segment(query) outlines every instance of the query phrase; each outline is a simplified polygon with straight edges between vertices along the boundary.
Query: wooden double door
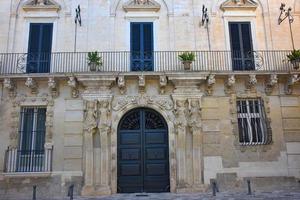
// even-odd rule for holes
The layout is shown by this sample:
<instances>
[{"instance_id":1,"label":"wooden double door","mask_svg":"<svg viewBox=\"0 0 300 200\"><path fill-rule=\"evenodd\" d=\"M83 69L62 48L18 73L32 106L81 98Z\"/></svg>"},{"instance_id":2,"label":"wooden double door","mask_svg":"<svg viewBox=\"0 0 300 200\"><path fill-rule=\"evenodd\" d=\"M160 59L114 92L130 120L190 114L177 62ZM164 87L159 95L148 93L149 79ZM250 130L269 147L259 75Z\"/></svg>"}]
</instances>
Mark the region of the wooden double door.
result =
<instances>
[{"instance_id":1,"label":"wooden double door","mask_svg":"<svg viewBox=\"0 0 300 200\"><path fill-rule=\"evenodd\" d=\"M170 190L169 169L169 158L168 135L167 125L163 118L155 111L144 108L136 109L131 111L124 116L119 125L118 138L118 192L123 193L148 192L167 192Z\"/></svg>"}]
</instances>

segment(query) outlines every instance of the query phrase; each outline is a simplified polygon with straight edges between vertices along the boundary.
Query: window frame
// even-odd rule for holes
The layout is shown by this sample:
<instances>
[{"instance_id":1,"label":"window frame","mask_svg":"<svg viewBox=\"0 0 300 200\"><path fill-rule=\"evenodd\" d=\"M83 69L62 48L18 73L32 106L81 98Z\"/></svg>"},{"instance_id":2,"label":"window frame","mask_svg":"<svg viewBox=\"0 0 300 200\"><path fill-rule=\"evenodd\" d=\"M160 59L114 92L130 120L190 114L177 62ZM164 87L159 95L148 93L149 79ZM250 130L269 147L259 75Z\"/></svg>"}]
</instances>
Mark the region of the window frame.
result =
<instances>
[{"instance_id":1,"label":"window frame","mask_svg":"<svg viewBox=\"0 0 300 200\"><path fill-rule=\"evenodd\" d=\"M271 140L270 133L269 135L268 121L265 108L264 106L264 102L262 98L239 98L236 100L237 118L238 134L238 138L239 144L243 146L260 145L265 145L270 144ZM256 129L255 133L253 132L252 122L252 118L253 119L259 119L259 130L257 126ZM241 124L240 123L240 119L247 119L242 121L242 126L244 125L244 121L246 122L247 126L247 132L242 128L243 129L240 128ZM244 109L242 103L243 102L245 102L246 106L246 112L244 112L240 109ZM255 134L256 138L256 141L253 141L254 135ZM255 120L255 126L257 125L257 121ZM252 102L252 104L250 107L250 102ZM257 131L260 130L260 132ZM243 138L240 137L243 136Z\"/></svg>"}]
</instances>

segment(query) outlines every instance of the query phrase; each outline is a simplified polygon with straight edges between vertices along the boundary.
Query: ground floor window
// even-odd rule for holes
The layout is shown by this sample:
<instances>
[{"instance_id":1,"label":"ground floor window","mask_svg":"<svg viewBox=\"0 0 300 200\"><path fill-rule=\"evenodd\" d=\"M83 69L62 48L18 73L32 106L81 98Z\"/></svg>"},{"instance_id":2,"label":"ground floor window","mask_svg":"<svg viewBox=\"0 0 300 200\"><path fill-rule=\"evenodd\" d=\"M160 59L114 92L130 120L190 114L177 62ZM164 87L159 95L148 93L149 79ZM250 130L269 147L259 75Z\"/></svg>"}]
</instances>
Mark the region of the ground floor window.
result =
<instances>
[{"instance_id":1,"label":"ground floor window","mask_svg":"<svg viewBox=\"0 0 300 200\"><path fill-rule=\"evenodd\" d=\"M267 122L266 118L265 111L262 99L258 98L254 98L256 99L238 99L237 102L237 114L238 122L239 136L239 140L240 144L245 145L251 145L266 144L269 142L268 135Z\"/></svg>"},{"instance_id":2,"label":"ground floor window","mask_svg":"<svg viewBox=\"0 0 300 200\"><path fill-rule=\"evenodd\" d=\"M21 110L20 129L20 133L19 131L20 136L19 147L17 158L17 171L38 171L42 170L44 163L44 156L45 152L44 148L46 127L45 125L46 119L46 108L40 107L23 107Z\"/></svg>"}]
</instances>

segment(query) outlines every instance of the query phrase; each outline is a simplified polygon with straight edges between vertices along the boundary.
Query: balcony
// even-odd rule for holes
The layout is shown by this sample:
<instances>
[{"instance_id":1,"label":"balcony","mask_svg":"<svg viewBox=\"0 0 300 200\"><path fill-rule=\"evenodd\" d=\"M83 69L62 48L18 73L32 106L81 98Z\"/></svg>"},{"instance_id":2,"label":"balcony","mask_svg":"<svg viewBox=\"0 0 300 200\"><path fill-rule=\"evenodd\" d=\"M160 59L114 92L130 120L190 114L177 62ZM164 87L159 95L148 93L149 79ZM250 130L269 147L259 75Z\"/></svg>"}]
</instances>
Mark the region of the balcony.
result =
<instances>
[{"instance_id":1,"label":"balcony","mask_svg":"<svg viewBox=\"0 0 300 200\"><path fill-rule=\"evenodd\" d=\"M243 52L221 51L194 51L196 59L192 64L190 71L207 72L221 72L244 71L279 72L286 72L293 71L293 65L287 61L287 56L292 51L257 51L245 53ZM0 53L0 75L37 73L63 74L68 73L84 73L91 72L87 62L88 52L61 52L59 53L40 53L36 54L18 53ZM100 68L99 72L120 72L143 71L166 72L173 72L184 71L184 67L178 57L184 51L170 51L140 52L136 53L128 51L120 51L118 52L98 52L103 64Z\"/></svg>"},{"instance_id":2,"label":"balcony","mask_svg":"<svg viewBox=\"0 0 300 200\"><path fill-rule=\"evenodd\" d=\"M8 148L5 153L5 161L4 172L7 173L12 173L43 172L51 172L52 170L52 164L53 146L51 149L39 150L19 150L15 148Z\"/></svg>"}]
</instances>

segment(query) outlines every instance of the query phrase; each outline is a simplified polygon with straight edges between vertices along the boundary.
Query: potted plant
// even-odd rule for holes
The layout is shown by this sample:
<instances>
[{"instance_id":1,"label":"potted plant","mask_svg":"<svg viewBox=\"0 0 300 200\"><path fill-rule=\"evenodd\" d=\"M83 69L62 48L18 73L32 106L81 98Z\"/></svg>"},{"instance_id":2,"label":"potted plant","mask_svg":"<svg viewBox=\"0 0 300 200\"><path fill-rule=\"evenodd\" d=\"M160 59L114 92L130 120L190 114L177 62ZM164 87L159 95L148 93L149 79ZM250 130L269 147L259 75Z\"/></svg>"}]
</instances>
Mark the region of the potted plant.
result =
<instances>
[{"instance_id":1,"label":"potted plant","mask_svg":"<svg viewBox=\"0 0 300 200\"><path fill-rule=\"evenodd\" d=\"M195 62L195 57L196 57L194 53L192 52L185 52L183 53L178 56L179 58L182 62L184 66L185 71L186 70L190 70L191 69L191 65L194 60Z\"/></svg>"},{"instance_id":2,"label":"potted plant","mask_svg":"<svg viewBox=\"0 0 300 200\"><path fill-rule=\"evenodd\" d=\"M293 66L294 69L297 70L300 68L300 50L293 50L288 56L287 54L288 59Z\"/></svg>"},{"instance_id":3,"label":"potted plant","mask_svg":"<svg viewBox=\"0 0 300 200\"><path fill-rule=\"evenodd\" d=\"M101 56L99 56L97 51L93 52L89 52L88 55L88 59L87 57L89 68L90 66L90 71L98 71L100 66L102 66L102 60Z\"/></svg>"}]
</instances>

